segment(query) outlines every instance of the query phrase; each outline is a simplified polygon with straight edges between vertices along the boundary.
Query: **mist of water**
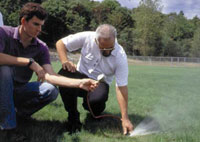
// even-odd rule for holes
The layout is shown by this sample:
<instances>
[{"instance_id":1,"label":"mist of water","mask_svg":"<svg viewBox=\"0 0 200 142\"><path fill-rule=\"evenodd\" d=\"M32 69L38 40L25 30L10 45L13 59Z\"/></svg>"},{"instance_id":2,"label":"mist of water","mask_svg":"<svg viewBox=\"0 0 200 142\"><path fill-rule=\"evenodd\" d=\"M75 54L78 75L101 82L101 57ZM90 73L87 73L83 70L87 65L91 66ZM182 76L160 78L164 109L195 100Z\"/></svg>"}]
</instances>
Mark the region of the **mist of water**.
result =
<instances>
[{"instance_id":1,"label":"mist of water","mask_svg":"<svg viewBox=\"0 0 200 142\"><path fill-rule=\"evenodd\" d=\"M200 127L200 93L199 95L200 89L197 88L197 84L193 84L199 82L200 85L200 81L188 82L186 78L185 80L179 80L181 81L173 85L173 89L161 92L160 93L161 97L159 102L155 106L153 110L150 114L151 118L148 117L144 119L141 123L137 125L133 132L129 135L132 136L138 136L156 133L163 132L170 132L191 131L191 128L195 128ZM183 88L183 86L187 86L187 89Z\"/></svg>"},{"instance_id":2,"label":"mist of water","mask_svg":"<svg viewBox=\"0 0 200 142\"><path fill-rule=\"evenodd\" d=\"M160 132L160 126L158 122L154 119L149 117L148 117L144 119L130 134L131 137L135 136L139 136L151 134Z\"/></svg>"}]
</instances>

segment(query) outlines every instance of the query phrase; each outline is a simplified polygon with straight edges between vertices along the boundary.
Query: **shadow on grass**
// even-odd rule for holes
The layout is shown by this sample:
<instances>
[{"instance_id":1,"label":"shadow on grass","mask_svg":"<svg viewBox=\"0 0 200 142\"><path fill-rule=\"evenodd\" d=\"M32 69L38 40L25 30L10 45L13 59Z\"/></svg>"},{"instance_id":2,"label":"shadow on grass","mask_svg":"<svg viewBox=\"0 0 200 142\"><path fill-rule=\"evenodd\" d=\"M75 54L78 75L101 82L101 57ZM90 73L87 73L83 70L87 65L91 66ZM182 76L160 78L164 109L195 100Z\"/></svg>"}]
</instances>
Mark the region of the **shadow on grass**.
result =
<instances>
[{"instance_id":1,"label":"shadow on grass","mask_svg":"<svg viewBox=\"0 0 200 142\"><path fill-rule=\"evenodd\" d=\"M64 133L67 133L66 122L62 122L55 120L49 121L51 120L41 120L32 119L28 120L21 120L18 122L18 126L16 130L18 132L24 135L29 139L25 142L59 142L63 141L64 137ZM83 123L83 130L96 135L111 137L123 138L122 131L121 122L119 119L112 117L107 117L99 119L95 119L89 114L88 113ZM143 117L135 115L129 115L130 118L133 124L135 125L144 119ZM3 136L0 132L0 142L8 142L7 137ZM80 141L79 137L76 137L76 135L72 135L72 138L71 136L73 142L78 142ZM120 114L112 114L115 116L120 116Z\"/></svg>"},{"instance_id":2,"label":"shadow on grass","mask_svg":"<svg viewBox=\"0 0 200 142\"><path fill-rule=\"evenodd\" d=\"M19 133L17 134L23 135L27 137L27 140L24 142L60 142L63 137L63 133L66 132L64 122L62 123L63 122L52 120L54 121L46 120L39 120L32 119L28 120L20 120L18 123L18 125L15 132ZM0 141L1 142L11 142L9 141L8 141L8 137L2 133L0 133L1 140Z\"/></svg>"},{"instance_id":3,"label":"shadow on grass","mask_svg":"<svg viewBox=\"0 0 200 142\"><path fill-rule=\"evenodd\" d=\"M87 114L87 115L84 122L84 127L83 125L84 130L88 131L93 134L100 134L99 132L103 133L103 135L113 137L113 135L117 135L115 136L119 138L122 137L123 137L123 131L121 123L121 121L118 117L117 119L116 116L120 116L120 114L112 114L112 116L100 118L101 119L95 119L89 114ZM138 123L140 123L144 118L144 117L132 114L133 115L129 115L129 118L135 127ZM106 112L103 114L107 114ZM107 134L105 133L109 133L109 135Z\"/></svg>"}]
</instances>

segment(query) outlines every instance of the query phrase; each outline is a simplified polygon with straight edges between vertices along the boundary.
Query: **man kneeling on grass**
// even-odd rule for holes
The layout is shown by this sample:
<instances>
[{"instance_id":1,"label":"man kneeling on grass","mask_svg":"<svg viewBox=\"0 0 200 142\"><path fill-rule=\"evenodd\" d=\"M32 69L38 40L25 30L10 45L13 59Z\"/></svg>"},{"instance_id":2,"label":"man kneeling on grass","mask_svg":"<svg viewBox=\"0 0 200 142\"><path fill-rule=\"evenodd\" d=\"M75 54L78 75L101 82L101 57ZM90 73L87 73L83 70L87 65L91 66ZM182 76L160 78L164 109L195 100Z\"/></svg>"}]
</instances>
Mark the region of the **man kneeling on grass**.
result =
<instances>
[{"instance_id":1,"label":"man kneeling on grass","mask_svg":"<svg viewBox=\"0 0 200 142\"><path fill-rule=\"evenodd\" d=\"M69 35L61 39L56 43L56 47L62 64L62 68L58 73L64 76L69 77L79 78L79 79L88 77L93 79L98 80L98 76L103 75L105 76L104 82L100 82L97 88L92 92L88 92L82 89L59 87L60 93L65 106L65 108L68 113L68 121L70 125L72 131L80 130L81 126L79 112L77 106L77 98L79 97L83 98L83 104L84 109L89 110L91 109L95 116L100 116L105 109L107 100L109 96L109 85L112 83L114 76L116 81L116 92L117 98L121 112L122 122L121 120L124 134L126 134L133 130L133 126L128 116L128 68L127 57L125 52L121 45L117 41L117 31L112 25L104 24L97 27L96 31L87 31ZM68 60L67 53L78 50L81 49L81 56L77 65L77 66ZM88 99L86 98L88 93Z\"/></svg>"},{"instance_id":2,"label":"man kneeling on grass","mask_svg":"<svg viewBox=\"0 0 200 142\"><path fill-rule=\"evenodd\" d=\"M7 133L8 132L12 134L17 124L16 119L16 115L20 117L20 118L29 117L36 112L57 98L58 92L57 88L54 85L65 87L74 87L83 89L89 91L91 91L97 87L97 82L91 79L73 79L62 76L55 73L50 63L49 53L47 45L36 37L41 31L42 25L44 24L47 14L43 8L39 4L33 3L28 3L23 6L20 12L20 23L22 24L17 27L13 27L5 26L0 27L0 132ZM32 76L33 72L35 72L39 80L35 82L29 82Z\"/></svg>"}]
</instances>

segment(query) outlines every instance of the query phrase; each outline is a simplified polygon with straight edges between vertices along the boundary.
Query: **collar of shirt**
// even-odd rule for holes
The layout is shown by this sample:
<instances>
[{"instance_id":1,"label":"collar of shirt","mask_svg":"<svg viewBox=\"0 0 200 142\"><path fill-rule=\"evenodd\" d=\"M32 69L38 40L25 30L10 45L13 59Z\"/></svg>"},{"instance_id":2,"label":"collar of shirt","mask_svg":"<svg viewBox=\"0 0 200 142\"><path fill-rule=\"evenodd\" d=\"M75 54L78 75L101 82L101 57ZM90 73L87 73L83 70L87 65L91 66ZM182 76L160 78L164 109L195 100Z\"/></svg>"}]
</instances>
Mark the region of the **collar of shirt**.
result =
<instances>
[{"instance_id":1,"label":"collar of shirt","mask_svg":"<svg viewBox=\"0 0 200 142\"><path fill-rule=\"evenodd\" d=\"M19 30L20 26L16 27L15 26L13 37L13 39L15 39L21 42L20 35L19 34ZM36 46L37 44L37 38L33 38L32 43L31 41L31 45Z\"/></svg>"},{"instance_id":2,"label":"collar of shirt","mask_svg":"<svg viewBox=\"0 0 200 142\"><path fill-rule=\"evenodd\" d=\"M119 49L118 45L117 38L115 38L115 42L114 49L111 53L114 57L115 56L117 55L118 47Z\"/></svg>"}]
</instances>

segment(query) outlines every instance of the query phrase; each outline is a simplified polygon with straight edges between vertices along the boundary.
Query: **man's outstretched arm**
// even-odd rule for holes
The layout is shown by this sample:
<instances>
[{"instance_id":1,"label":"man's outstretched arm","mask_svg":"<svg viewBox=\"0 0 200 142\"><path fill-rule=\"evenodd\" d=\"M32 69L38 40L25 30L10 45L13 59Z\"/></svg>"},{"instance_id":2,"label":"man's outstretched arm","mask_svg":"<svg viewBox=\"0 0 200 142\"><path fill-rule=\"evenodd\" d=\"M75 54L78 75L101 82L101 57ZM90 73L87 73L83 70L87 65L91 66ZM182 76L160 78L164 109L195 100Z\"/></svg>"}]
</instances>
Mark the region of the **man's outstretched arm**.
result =
<instances>
[{"instance_id":1,"label":"man's outstretched arm","mask_svg":"<svg viewBox=\"0 0 200 142\"><path fill-rule=\"evenodd\" d=\"M126 134L132 131L134 127L133 126L133 125L129 119L128 114L128 90L127 86L119 86L121 87L116 87L116 91L117 97L121 112L122 121L123 133Z\"/></svg>"}]
</instances>

